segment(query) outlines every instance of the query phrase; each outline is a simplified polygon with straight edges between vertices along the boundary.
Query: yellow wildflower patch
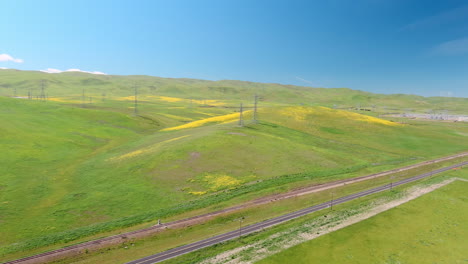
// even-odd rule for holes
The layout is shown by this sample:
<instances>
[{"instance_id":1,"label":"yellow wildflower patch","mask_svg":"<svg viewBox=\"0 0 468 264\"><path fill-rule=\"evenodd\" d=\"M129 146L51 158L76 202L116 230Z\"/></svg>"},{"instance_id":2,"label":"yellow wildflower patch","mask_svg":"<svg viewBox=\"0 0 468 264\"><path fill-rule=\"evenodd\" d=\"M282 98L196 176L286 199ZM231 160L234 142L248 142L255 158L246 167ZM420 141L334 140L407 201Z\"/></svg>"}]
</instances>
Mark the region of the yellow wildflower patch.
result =
<instances>
[{"instance_id":1,"label":"yellow wildflower patch","mask_svg":"<svg viewBox=\"0 0 468 264\"><path fill-rule=\"evenodd\" d=\"M82 103L81 101L75 100L70 100L65 98L55 97L48 97L48 99L46 100L58 102L73 103Z\"/></svg>"},{"instance_id":2,"label":"yellow wildflower patch","mask_svg":"<svg viewBox=\"0 0 468 264\"><path fill-rule=\"evenodd\" d=\"M195 121L182 125L163 129L162 131L168 131L184 129L189 128L195 128L210 123L227 123L232 122L239 119L239 113L232 113L234 114L229 114L225 115L212 117L200 120ZM244 114L246 114L252 110L248 110L250 111L245 111Z\"/></svg>"},{"instance_id":3,"label":"yellow wildflower patch","mask_svg":"<svg viewBox=\"0 0 468 264\"><path fill-rule=\"evenodd\" d=\"M203 195L207 193L206 191L191 191L188 193L194 195L199 196Z\"/></svg>"},{"instance_id":4,"label":"yellow wildflower patch","mask_svg":"<svg viewBox=\"0 0 468 264\"><path fill-rule=\"evenodd\" d=\"M289 117L297 121L302 121L306 120L309 115L328 116L331 118L345 118L351 120L362 121L371 123L375 123L392 126L402 125L397 123L382 119L374 117L346 111L333 109L325 107L285 107L278 112L282 115Z\"/></svg>"},{"instance_id":5,"label":"yellow wildflower patch","mask_svg":"<svg viewBox=\"0 0 468 264\"><path fill-rule=\"evenodd\" d=\"M210 105L215 106L220 106L225 105L225 103L217 100L192 100L193 103L202 104Z\"/></svg>"},{"instance_id":6,"label":"yellow wildflower patch","mask_svg":"<svg viewBox=\"0 0 468 264\"><path fill-rule=\"evenodd\" d=\"M312 108L308 107L287 107L280 110L280 114L283 115L293 118L298 121L302 121L305 120L308 115L318 112Z\"/></svg>"},{"instance_id":7,"label":"yellow wildflower patch","mask_svg":"<svg viewBox=\"0 0 468 264\"><path fill-rule=\"evenodd\" d=\"M183 136L166 140L152 145L152 146L145 148L144 148L127 153L117 157L110 158L109 161L112 161L125 159L134 157L139 155L148 153L152 152L156 150L163 145L167 143L172 142L189 136L191 135L186 135L184 136Z\"/></svg>"},{"instance_id":8,"label":"yellow wildflower patch","mask_svg":"<svg viewBox=\"0 0 468 264\"><path fill-rule=\"evenodd\" d=\"M367 122L371 123L375 123L392 126L400 126L401 124L394 122L389 121L387 120L374 117L346 111L340 110L336 110L325 107L318 107L328 111L333 111L334 116L341 117L354 120Z\"/></svg>"},{"instance_id":9,"label":"yellow wildflower patch","mask_svg":"<svg viewBox=\"0 0 468 264\"><path fill-rule=\"evenodd\" d=\"M211 191L215 191L227 188L231 188L237 186L241 184L241 181L233 177L228 175L221 174L219 175L207 175L203 177L203 181L206 182L209 187Z\"/></svg>"},{"instance_id":10,"label":"yellow wildflower patch","mask_svg":"<svg viewBox=\"0 0 468 264\"><path fill-rule=\"evenodd\" d=\"M157 97L161 100L168 102L178 102L186 100L186 99L171 97L161 96Z\"/></svg>"},{"instance_id":11,"label":"yellow wildflower patch","mask_svg":"<svg viewBox=\"0 0 468 264\"><path fill-rule=\"evenodd\" d=\"M226 104L217 100L200 100L192 99L180 98L163 96L159 96L158 98L163 101L170 102L182 102L189 103L191 102L197 104L204 104L216 106L222 105Z\"/></svg>"},{"instance_id":12,"label":"yellow wildflower patch","mask_svg":"<svg viewBox=\"0 0 468 264\"><path fill-rule=\"evenodd\" d=\"M158 99L159 97L160 96L144 95L139 95L138 94L137 99L141 101L142 100ZM135 96L133 95L124 97L119 97L113 98L113 99L121 101L133 101L135 100Z\"/></svg>"},{"instance_id":13,"label":"yellow wildflower patch","mask_svg":"<svg viewBox=\"0 0 468 264\"><path fill-rule=\"evenodd\" d=\"M156 100L173 103L182 102L186 104L191 104L189 103L204 105L204 104L214 106L220 106L225 105L225 103L221 101L215 100L201 100L193 99L181 98L165 96L143 95L139 95L137 100L144 100L149 101ZM132 95L130 96L122 97L118 97L114 98L115 100L124 101L132 101L136 98Z\"/></svg>"}]
</instances>

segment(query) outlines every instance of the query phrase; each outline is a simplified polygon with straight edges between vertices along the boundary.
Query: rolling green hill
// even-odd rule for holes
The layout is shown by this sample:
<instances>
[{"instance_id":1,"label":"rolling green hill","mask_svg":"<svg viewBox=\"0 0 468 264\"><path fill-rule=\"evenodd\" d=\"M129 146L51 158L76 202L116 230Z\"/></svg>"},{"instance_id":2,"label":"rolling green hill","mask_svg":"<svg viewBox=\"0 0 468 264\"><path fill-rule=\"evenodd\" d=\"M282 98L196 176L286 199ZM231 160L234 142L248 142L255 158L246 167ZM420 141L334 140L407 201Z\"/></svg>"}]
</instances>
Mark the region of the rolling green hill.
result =
<instances>
[{"instance_id":1,"label":"rolling green hill","mask_svg":"<svg viewBox=\"0 0 468 264\"><path fill-rule=\"evenodd\" d=\"M68 72L53 74L35 71L21 71L11 69L7 70L0 70L0 96L14 96L16 88L16 96L27 97L29 92L35 96L39 96L43 80L46 93L50 98L59 97L66 101L82 102L83 89L85 93L86 101L91 97L98 103L103 99L114 99L134 95L133 86L137 86L140 94L155 96L166 96L200 100L213 99L237 103L240 101L251 102L254 94L259 94L262 103L317 105L342 108L359 106L370 109L374 106L382 111L398 112L415 111L423 112L431 110L436 111L448 110L454 113L466 113L468 109L468 98L427 97L400 94L390 95L377 94L343 88L315 88L299 86L229 80L214 81L180 78L164 78L148 76L131 76L97 75L79 72Z\"/></svg>"},{"instance_id":2,"label":"rolling green hill","mask_svg":"<svg viewBox=\"0 0 468 264\"><path fill-rule=\"evenodd\" d=\"M0 255L56 243L70 241L96 233L133 225L199 208L222 201L227 206L233 198L280 191L299 185L379 171L410 162L466 151L468 130L466 123L416 121L401 123L352 112L311 105L329 105L334 99L326 102L327 94L336 94L337 99L352 105L355 96L364 95L391 101L395 96L376 95L345 89L321 89L232 81L215 82L184 79L167 79L144 76L103 76L80 73L51 74L0 69L0 93L6 95L16 88L17 96L23 96L30 89L36 89L41 79L46 79L49 101L0 97L0 218L2 238L0 242ZM258 125L252 122L252 109L248 108L244 115L245 127L238 126L238 109L232 107L242 100L250 100L256 91L261 95ZM139 85L139 114L134 116L131 85L136 81ZM81 95L83 87L97 98L83 105ZM466 107L464 99L442 98L441 108L445 103L461 104ZM429 102L437 98L416 98ZM297 104L310 100L304 107ZM413 96L402 96L409 102Z\"/></svg>"}]
</instances>

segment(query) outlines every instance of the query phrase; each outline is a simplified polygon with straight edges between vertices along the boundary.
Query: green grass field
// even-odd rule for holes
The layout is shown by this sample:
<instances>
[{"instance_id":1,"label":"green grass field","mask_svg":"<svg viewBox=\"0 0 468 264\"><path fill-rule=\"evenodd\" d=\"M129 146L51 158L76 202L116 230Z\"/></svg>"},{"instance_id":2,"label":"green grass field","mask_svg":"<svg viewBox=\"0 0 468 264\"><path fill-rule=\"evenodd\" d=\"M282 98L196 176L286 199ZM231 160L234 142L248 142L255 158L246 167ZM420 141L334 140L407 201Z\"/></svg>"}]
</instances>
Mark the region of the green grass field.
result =
<instances>
[{"instance_id":1,"label":"green grass field","mask_svg":"<svg viewBox=\"0 0 468 264\"><path fill-rule=\"evenodd\" d=\"M257 83L232 80L210 81L183 78L177 79L137 75L131 76L97 75L75 72L51 74L35 71L20 71L11 69L5 70L0 70L0 96L18 96L27 97L29 92L35 97L40 95L41 83L43 79L46 92L51 99L58 99L81 104L83 88L85 93L85 102L89 103L90 97L93 103L104 107L110 107L109 103L102 102L102 100L114 100L133 96L134 92L133 87L137 86L141 95L150 96L165 96L198 100L195 104L205 104L206 99L222 100L228 105L239 105L240 100L251 107L253 100L253 96L256 92L260 97L260 102L264 104L272 104L319 105L331 107L355 107L359 106L370 109L375 105L375 110L386 112L398 112L415 111L424 112L430 110L438 112L445 110L455 113L467 114L468 108L468 98L426 97L400 94L390 95L377 94L343 88L317 88L266 83ZM208 106L214 103L207 101Z\"/></svg>"},{"instance_id":2,"label":"green grass field","mask_svg":"<svg viewBox=\"0 0 468 264\"><path fill-rule=\"evenodd\" d=\"M271 263L463 263L467 261L466 249L468 245L466 239L468 232L465 225L468 221L468 197L466 193L468 182L457 181L405 204L353 225L298 245L262 260L256 263L262 264Z\"/></svg>"},{"instance_id":3,"label":"green grass field","mask_svg":"<svg viewBox=\"0 0 468 264\"><path fill-rule=\"evenodd\" d=\"M31 100L0 97L0 227L0 256L55 244L59 245L89 236L133 226L160 218L164 220L185 213L214 205L224 207L266 194L284 191L299 185L367 174L467 150L468 125L464 123L412 121L406 125L355 113L316 106L297 106L305 97L330 92L344 95L339 99L354 104L347 94L362 93L349 90L320 89L308 91L312 88L230 81L213 82L183 79L167 79L143 76L97 76L79 73L50 74L9 70L0 70L0 94L7 95L15 89L18 96L24 96L30 89L36 92L41 79L46 79L50 101ZM235 106L242 100L251 100L254 92L264 93L259 112L260 124L251 124L252 112L245 112L246 127L238 127ZM135 82L142 86L140 90L139 115L133 115L131 85ZM81 94L83 86L93 99L82 106ZM463 104L463 100L454 99L454 105ZM326 101L324 97L314 103L318 105Z\"/></svg>"}]
</instances>

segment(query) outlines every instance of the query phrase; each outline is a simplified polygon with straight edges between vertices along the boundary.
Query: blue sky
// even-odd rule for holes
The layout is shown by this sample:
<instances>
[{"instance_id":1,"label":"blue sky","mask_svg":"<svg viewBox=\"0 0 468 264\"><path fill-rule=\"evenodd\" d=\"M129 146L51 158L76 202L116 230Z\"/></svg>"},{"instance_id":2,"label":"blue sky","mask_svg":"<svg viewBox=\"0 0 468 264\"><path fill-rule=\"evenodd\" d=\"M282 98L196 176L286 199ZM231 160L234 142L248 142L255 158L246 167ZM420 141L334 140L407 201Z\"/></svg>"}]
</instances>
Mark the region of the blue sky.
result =
<instances>
[{"instance_id":1,"label":"blue sky","mask_svg":"<svg viewBox=\"0 0 468 264\"><path fill-rule=\"evenodd\" d=\"M330 0L326 1L266 0L208 0L88 1L40 1L2 0L0 4L0 67L28 70L69 69L124 75L139 74L166 77L183 77L216 80L229 79L290 84L318 87L345 87L379 93L408 93L429 96L447 95L468 97L468 1L454 0Z\"/></svg>"}]
</instances>

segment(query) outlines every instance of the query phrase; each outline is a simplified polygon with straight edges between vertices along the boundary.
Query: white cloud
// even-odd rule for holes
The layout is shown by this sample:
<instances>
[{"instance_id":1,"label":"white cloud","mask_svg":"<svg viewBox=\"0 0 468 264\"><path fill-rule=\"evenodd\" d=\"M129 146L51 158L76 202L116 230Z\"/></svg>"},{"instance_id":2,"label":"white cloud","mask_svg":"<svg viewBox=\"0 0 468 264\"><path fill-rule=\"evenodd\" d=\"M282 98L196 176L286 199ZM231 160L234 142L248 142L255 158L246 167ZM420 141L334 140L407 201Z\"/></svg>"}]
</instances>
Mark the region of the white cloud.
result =
<instances>
[{"instance_id":1,"label":"white cloud","mask_svg":"<svg viewBox=\"0 0 468 264\"><path fill-rule=\"evenodd\" d=\"M4 67L0 67L0 69L1 69L5 70L9 68Z\"/></svg>"},{"instance_id":2,"label":"white cloud","mask_svg":"<svg viewBox=\"0 0 468 264\"><path fill-rule=\"evenodd\" d=\"M93 72L87 71L83 71L79 69L69 69L65 71L70 72L81 72L93 74L103 75L107 75L105 73L97 71L91 71Z\"/></svg>"},{"instance_id":3,"label":"white cloud","mask_svg":"<svg viewBox=\"0 0 468 264\"><path fill-rule=\"evenodd\" d=\"M51 73L71 72L80 72L94 74L101 75L105 75L107 74L102 72L96 71L85 71L78 69L69 69L64 71L57 69L49 68L45 70L41 70L42 72Z\"/></svg>"},{"instance_id":4,"label":"white cloud","mask_svg":"<svg viewBox=\"0 0 468 264\"><path fill-rule=\"evenodd\" d=\"M50 68L49 68L45 70L41 70L42 72L51 73L58 73L62 72L61 70Z\"/></svg>"},{"instance_id":5,"label":"white cloud","mask_svg":"<svg viewBox=\"0 0 468 264\"><path fill-rule=\"evenodd\" d=\"M468 54L468 37L464 38L449 41L442 43L438 45L433 48L433 53L437 54L448 55L455 55Z\"/></svg>"},{"instance_id":6,"label":"white cloud","mask_svg":"<svg viewBox=\"0 0 468 264\"><path fill-rule=\"evenodd\" d=\"M11 61L17 63L21 63L25 62L21 59L15 58L8 54L0 54L0 61L2 62L6 62Z\"/></svg>"}]
</instances>

